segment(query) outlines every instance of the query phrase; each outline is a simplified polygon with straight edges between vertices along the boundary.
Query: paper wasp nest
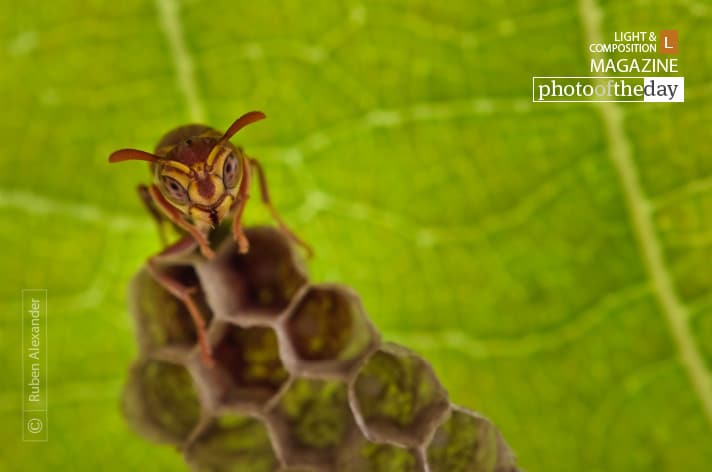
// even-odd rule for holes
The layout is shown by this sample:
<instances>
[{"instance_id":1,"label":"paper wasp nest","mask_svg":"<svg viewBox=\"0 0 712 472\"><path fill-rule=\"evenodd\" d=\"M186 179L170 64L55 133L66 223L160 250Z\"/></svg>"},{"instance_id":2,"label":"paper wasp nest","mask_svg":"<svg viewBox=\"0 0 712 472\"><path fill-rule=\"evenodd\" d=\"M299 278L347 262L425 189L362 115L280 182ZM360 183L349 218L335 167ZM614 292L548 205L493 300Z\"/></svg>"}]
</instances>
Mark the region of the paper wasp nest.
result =
<instances>
[{"instance_id":1,"label":"paper wasp nest","mask_svg":"<svg viewBox=\"0 0 712 472\"><path fill-rule=\"evenodd\" d=\"M403 347L382 341L364 310L358 295L344 285L310 284L303 268L284 236L274 228L258 227L245 231L251 244L249 253L240 256L232 239L221 232L213 237L218 256L211 262L199 257L191 246L164 259L163 266L176 280L199 289L194 296L206 317L215 366L211 368L202 363L195 330L186 307L158 284L144 268L132 280L129 292L130 309L136 326L140 355L130 370L122 405L126 418L138 433L152 440L177 446L192 469L200 471L305 471L390 472L411 471L456 472L460 471L515 472L514 457L494 425L478 414L450 404L447 393L424 358Z\"/></svg>"}]
</instances>

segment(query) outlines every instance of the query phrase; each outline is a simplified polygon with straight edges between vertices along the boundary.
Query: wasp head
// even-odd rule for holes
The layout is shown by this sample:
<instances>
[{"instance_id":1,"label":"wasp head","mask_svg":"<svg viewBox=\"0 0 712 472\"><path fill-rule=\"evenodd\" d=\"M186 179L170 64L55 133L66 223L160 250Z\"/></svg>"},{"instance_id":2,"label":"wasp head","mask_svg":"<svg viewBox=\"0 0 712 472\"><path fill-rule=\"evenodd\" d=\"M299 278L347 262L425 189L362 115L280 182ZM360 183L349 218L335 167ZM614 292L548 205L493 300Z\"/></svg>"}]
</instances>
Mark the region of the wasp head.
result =
<instances>
[{"instance_id":1,"label":"wasp head","mask_svg":"<svg viewBox=\"0 0 712 472\"><path fill-rule=\"evenodd\" d=\"M250 112L237 119L222 136L210 130L206 133L182 139L177 143L160 149L157 155L133 149L125 149L114 152L109 158L109 162L120 162L126 160L143 160L151 162L154 175L155 184L167 202L200 227L216 227L228 213L238 196L241 184L245 178L249 161L243 151L230 143L229 139L244 126L265 117L262 112Z\"/></svg>"}]
</instances>

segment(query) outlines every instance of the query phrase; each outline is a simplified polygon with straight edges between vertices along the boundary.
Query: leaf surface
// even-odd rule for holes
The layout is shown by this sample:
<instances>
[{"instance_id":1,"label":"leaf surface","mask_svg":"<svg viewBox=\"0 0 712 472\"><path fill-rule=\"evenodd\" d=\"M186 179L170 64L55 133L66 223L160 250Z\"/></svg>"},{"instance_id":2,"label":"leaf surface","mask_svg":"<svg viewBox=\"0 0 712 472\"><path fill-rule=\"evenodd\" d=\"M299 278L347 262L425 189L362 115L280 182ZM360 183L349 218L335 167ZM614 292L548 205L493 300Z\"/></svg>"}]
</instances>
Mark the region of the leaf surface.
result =
<instances>
[{"instance_id":1,"label":"leaf surface","mask_svg":"<svg viewBox=\"0 0 712 472\"><path fill-rule=\"evenodd\" d=\"M129 431L119 413L119 392L136 349L125 301L127 280L159 246L155 227L138 200L133 187L150 178L140 163L106 164L108 153L124 146L150 150L165 131L180 124L201 120L221 130L246 110L261 109L269 118L244 130L234 140L264 163L276 205L299 233L317 249L309 268L315 279L354 286L384 338L404 344L428 358L455 402L484 413L499 427L527 471L709 470L712 465L712 296L712 229L711 90L712 10L703 0L617 2L598 0L524 2L218 2L116 2L5 4L0 18L3 103L0 169L0 242L4 244L0 353L5 379L0 385L0 454L6 469L145 470L180 470L183 461L172 449L147 444ZM680 73L687 78L685 104L625 104L531 104L532 75L586 75L592 37L612 38L614 31L680 29ZM49 443L20 443L20 288L49 288ZM270 221L255 197L246 214L249 223Z\"/></svg>"}]
</instances>

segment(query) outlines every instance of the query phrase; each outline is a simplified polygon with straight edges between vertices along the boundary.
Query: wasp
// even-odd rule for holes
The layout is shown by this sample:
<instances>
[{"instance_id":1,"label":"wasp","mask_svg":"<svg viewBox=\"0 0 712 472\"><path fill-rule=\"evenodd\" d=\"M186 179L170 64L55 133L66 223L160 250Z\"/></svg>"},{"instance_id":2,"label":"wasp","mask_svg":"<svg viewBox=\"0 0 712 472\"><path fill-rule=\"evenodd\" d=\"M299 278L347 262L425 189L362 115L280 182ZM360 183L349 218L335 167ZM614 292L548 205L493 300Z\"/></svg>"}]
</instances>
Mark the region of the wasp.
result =
<instances>
[{"instance_id":1,"label":"wasp","mask_svg":"<svg viewBox=\"0 0 712 472\"><path fill-rule=\"evenodd\" d=\"M256 174L262 201L282 231L292 240L305 248L307 254L312 255L311 248L290 230L271 202L264 170L256 159L248 156L242 148L231 144L230 139L245 126L265 118L264 112L251 111L236 119L223 134L207 125L190 124L178 127L166 133L157 145L154 153L133 149L121 149L110 154L109 162L114 163L132 160L148 161L154 182L149 186L139 185L137 190L148 211L157 222L162 243L166 246L165 223L169 222L182 234L182 238L147 260L147 268L154 278L173 295L184 302L195 324L203 361L209 365L213 364L210 346L207 340L204 319L192 296L196 288L184 285L161 270L159 258L195 241L204 257L211 259L215 256L208 239L211 232L227 217L232 217L232 232L240 254L249 251L249 244L241 225L242 215L250 195L251 178Z\"/></svg>"}]
</instances>

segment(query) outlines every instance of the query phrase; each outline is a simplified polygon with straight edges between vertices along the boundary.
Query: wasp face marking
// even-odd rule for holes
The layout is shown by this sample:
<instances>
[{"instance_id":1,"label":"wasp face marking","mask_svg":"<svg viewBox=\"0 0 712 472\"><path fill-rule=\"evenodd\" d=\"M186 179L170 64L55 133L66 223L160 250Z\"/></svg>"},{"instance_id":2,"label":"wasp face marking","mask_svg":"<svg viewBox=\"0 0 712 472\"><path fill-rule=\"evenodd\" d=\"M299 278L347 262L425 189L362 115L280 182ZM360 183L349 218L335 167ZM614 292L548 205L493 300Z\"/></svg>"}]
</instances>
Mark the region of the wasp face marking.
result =
<instances>
[{"instance_id":1,"label":"wasp face marking","mask_svg":"<svg viewBox=\"0 0 712 472\"><path fill-rule=\"evenodd\" d=\"M211 200L215 194L216 187L212 180L210 176L197 180L196 186L198 193L203 199L207 200Z\"/></svg>"}]
</instances>

